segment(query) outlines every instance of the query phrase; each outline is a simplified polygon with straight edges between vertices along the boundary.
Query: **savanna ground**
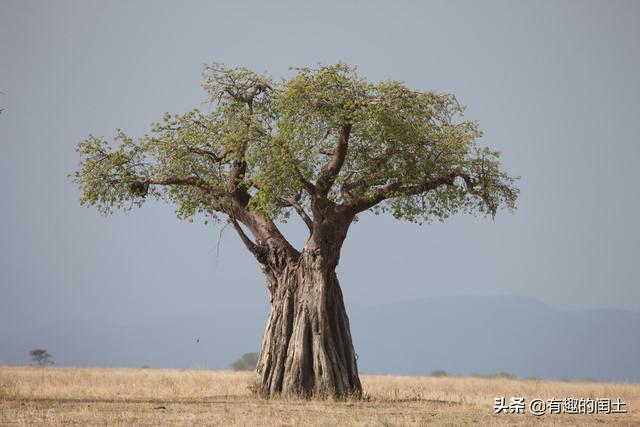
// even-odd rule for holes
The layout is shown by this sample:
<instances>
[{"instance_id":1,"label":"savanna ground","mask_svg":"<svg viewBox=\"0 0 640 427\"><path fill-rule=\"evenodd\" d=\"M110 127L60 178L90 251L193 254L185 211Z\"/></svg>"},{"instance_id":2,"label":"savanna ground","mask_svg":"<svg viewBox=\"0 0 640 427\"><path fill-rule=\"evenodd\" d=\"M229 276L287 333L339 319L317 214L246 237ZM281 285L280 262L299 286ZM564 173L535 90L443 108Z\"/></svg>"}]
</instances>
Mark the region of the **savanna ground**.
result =
<instances>
[{"instance_id":1,"label":"savanna ground","mask_svg":"<svg viewBox=\"0 0 640 427\"><path fill-rule=\"evenodd\" d=\"M189 425L234 426L302 426L308 425L345 426L499 425L640 425L640 384L621 384L586 382L563 382L493 378L445 377L408 377L361 375L366 399L341 401L262 399L253 396L248 387L253 375L241 372L186 370L9 367L0 365L0 425ZM532 416L527 409L525 414L493 414L495 396L522 396L529 400L533 398L619 398L626 403L627 414L576 415L572 414Z\"/></svg>"}]
</instances>

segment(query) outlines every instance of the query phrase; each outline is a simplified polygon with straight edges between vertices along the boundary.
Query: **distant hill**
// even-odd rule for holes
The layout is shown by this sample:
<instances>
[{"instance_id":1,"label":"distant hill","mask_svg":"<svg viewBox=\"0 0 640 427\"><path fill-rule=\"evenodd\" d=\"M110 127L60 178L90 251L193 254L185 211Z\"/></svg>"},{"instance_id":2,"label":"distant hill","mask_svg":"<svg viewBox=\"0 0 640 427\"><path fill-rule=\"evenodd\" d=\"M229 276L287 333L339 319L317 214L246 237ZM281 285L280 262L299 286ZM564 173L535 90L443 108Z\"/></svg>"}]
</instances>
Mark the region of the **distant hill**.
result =
<instances>
[{"instance_id":1,"label":"distant hill","mask_svg":"<svg viewBox=\"0 0 640 427\"><path fill-rule=\"evenodd\" d=\"M506 372L522 377L584 379L593 377L599 380L640 382L640 313L614 310L557 311L532 298L500 296L458 296L433 298L371 306L348 306L360 371L368 373L410 375L429 375L433 370L440 369L454 375L487 374ZM259 350L260 339L268 313L268 307L248 308L228 308L212 308L211 312L185 315L138 323L117 323L95 318L71 319L37 327L10 327L3 325L0 329L0 364L25 364L29 350L36 347L46 347L59 365L156 367L228 369L231 362L245 352Z\"/></svg>"},{"instance_id":2,"label":"distant hill","mask_svg":"<svg viewBox=\"0 0 640 427\"><path fill-rule=\"evenodd\" d=\"M458 296L435 298L370 307L354 307L352 311L352 329L358 352L360 369L365 372L416 375L428 375L432 370L441 369L451 374L467 375L472 373L487 374L506 372L522 377L590 379L640 382L640 313L613 310L557 311L531 298L499 296Z\"/></svg>"}]
</instances>

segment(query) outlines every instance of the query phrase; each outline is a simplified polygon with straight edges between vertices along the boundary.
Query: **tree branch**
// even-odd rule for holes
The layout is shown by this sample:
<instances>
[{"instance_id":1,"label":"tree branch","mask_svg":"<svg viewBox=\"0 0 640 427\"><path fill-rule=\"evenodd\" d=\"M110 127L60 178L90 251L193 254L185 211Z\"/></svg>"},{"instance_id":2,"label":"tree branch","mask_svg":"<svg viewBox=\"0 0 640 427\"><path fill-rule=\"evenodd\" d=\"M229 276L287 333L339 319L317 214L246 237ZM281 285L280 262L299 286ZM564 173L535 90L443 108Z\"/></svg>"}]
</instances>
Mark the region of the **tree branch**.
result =
<instances>
[{"instance_id":1,"label":"tree branch","mask_svg":"<svg viewBox=\"0 0 640 427\"><path fill-rule=\"evenodd\" d=\"M162 177L164 178L156 177L140 178L136 181L142 184L157 185L171 185L194 186L211 192L215 190L208 185L205 181L198 177L193 176L191 177L180 178L176 177Z\"/></svg>"},{"instance_id":2,"label":"tree branch","mask_svg":"<svg viewBox=\"0 0 640 427\"><path fill-rule=\"evenodd\" d=\"M208 157L215 163L222 163L225 158L228 154L228 152L224 152L223 154L219 156L214 152L210 150L202 149L194 147L188 147L186 150L191 153Z\"/></svg>"},{"instance_id":3,"label":"tree branch","mask_svg":"<svg viewBox=\"0 0 640 427\"><path fill-rule=\"evenodd\" d=\"M244 177L246 170L246 162L244 159L246 148L246 142L239 145L235 152L233 163L229 176L228 181L228 188L229 192L234 192Z\"/></svg>"},{"instance_id":4,"label":"tree branch","mask_svg":"<svg viewBox=\"0 0 640 427\"><path fill-rule=\"evenodd\" d=\"M317 191L320 196L326 196L331 188L344 163L348 148L348 143L352 125L348 123L341 126L337 144L332 156L327 164L323 168L316 184Z\"/></svg>"},{"instance_id":5,"label":"tree branch","mask_svg":"<svg viewBox=\"0 0 640 427\"><path fill-rule=\"evenodd\" d=\"M279 253L284 254L290 259L297 259L300 254L290 243L284 236L273 221L262 213L253 210L247 207L248 203L242 203L246 200L241 200L235 195L231 195L232 205L228 213L230 219L239 221L247 227L253 236L257 246L262 250L265 255L271 258L271 254L275 254Z\"/></svg>"},{"instance_id":6,"label":"tree branch","mask_svg":"<svg viewBox=\"0 0 640 427\"><path fill-rule=\"evenodd\" d=\"M369 168L374 174L385 164L396 150L395 146L389 141L385 141L388 145L384 152L370 160L369 164ZM345 178L341 188L341 192L343 197L350 197L350 196L354 189L359 189L365 186L367 181L364 176L353 182L349 183L350 178L358 172L352 170ZM373 176L369 176L370 180Z\"/></svg>"},{"instance_id":7,"label":"tree branch","mask_svg":"<svg viewBox=\"0 0 640 427\"><path fill-rule=\"evenodd\" d=\"M313 221L311 217L307 213L302 205L293 197L289 197L283 200L282 207L293 207L297 213L304 222L311 233L313 232Z\"/></svg>"},{"instance_id":8,"label":"tree branch","mask_svg":"<svg viewBox=\"0 0 640 427\"><path fill-rule=\"evenodd\" d=\"M244 231L235 219L231 218L230 217L230 221L244 244L247 248L260 262L265 263L266 255L266 250L263 248L255 244L244 232Z\"/></svg>"},{"instance_id":9,"label":"tree branch","mask_svg":"<svg viewBox=\"0 0 640 427\"><path fill-rule=\"evenodd\" d=\"M435 189L442 185L453 185L455 178L460 177L464 180L466 185L470 188L474 188L477 184L471 177L466 174L455 172L414 185L403 185L399 182L394 182L381 187L377 188L373 195L369 197L362 198L346 205L347 210L355 214L364 211L389 198L400 196L411 196L421 194Z\"/></svg>"}]
</instances>

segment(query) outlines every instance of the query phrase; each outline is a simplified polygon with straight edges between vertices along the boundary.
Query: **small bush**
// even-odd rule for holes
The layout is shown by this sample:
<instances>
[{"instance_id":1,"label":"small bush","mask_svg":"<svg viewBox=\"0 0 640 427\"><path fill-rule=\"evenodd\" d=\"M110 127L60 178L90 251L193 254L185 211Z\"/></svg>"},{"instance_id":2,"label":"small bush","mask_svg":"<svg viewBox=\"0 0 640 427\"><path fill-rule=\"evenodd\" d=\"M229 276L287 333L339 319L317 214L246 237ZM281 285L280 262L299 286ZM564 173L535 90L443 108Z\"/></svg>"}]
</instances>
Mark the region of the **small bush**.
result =
<instances>
[{"instance_id":1,"label":"small bush","mask_svg":"<svg viewBox=\"0 0 640 427\"><path fill-rule=\"evenodd\" d=\"M238 359L232 363L231 368L235 371L251 371L256 369L258 358L258 353L251 352L244 354Z\"/></svg>"},{"instance_id":2,"label":"small bush","mask_svg":"<svg viewBox=\"0 0 640 427\"><path fill-rule=\"evenodd\" d=\"M516 379L517 377L516 375L506 372L500 372L498 373L493 375L493 377L497 378L512 379Z\"/></svg>"},{"instance_id":3,"label":"small bush","mask_svg":"<svg viewBox=\"0 0 640 427\"><path fill-rule=\"evenodd\" d=\"M443 370L438 369L432 371L431 376L436 377L444 377L448 376L448 374L447 372Z\"/></svg>"},{"instance_id":4,"label":"small bush","mask_svg":"<svg viewBox=\"0 0 640 427\"><path fill-rule=\"evenodd\" d=\"M494 378L513 379L517 379L517 375L506 372L501 372L493 374L481 374L473 372L468 376L476 378L492 379Z\"/></svg>"}]
</instances>

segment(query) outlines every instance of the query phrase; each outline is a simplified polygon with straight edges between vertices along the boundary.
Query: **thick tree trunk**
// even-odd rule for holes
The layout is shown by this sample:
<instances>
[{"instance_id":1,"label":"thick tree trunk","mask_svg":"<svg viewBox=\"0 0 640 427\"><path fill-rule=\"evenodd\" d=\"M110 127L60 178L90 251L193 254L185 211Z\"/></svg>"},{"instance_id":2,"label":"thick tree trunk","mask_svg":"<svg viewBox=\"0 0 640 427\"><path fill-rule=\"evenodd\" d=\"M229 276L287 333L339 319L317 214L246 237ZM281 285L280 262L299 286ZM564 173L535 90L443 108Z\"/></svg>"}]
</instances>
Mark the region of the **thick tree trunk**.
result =
<instances>
[{"instance_id":1,"label":"thick tree trunk","mask_svg":"<svg viewBox=\"0 0 640 427\"><path fill-rule=\"evenodd\" d=\"M267 271L267 283L271 296L271 311L263 339L257 370L257 391L265 397L280 395L308 397L312 396L331 397L361 396L362 390L357 370L356 357L352 343L349 323L334 266L323 266L310 253L303 253L297 263L285 266L278 274Z\"/></svg>"}]
</instances>

